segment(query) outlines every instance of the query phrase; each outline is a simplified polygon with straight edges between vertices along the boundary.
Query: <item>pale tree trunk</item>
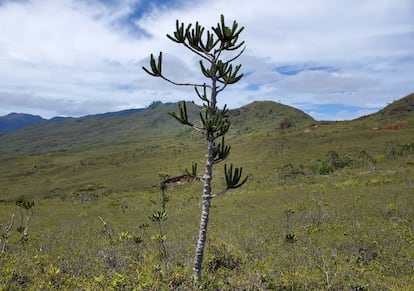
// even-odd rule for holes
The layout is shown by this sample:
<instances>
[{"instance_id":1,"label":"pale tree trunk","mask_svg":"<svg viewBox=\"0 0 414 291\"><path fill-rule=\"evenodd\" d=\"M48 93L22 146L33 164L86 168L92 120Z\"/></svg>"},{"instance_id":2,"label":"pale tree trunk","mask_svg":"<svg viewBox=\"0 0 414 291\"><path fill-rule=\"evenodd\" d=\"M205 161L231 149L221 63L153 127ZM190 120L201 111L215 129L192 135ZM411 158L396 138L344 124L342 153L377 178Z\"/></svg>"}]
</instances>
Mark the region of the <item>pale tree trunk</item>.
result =
<instances>
[{"instance_id":1,"label":"pale tree trunk","mask_svg":"<svg viewBox=\"0 0 414 291\"><path fill-rule=\"evenodd\" d=\"M204 183L202 201L202 210L199 228L199 234L194 262L193 274L195 281L199 282L201 279L203 258L207 234L207 229L209 218L211 200L212 198L211 187L213 175L214 155L214 132L207 132L207 148L205 172L203 179ZM211 97L208 112L210 117L214 116L216 112L216 103L217 89L216 84L217 80L216 73L217 69L214 61L212 61L211 66L212 76Z\"/></svg>"},{"instance_id":2,"label":"pale tree trunk","mask_svg":"<svg viewBox=\"0 0 414 291\"><path fill-rule=\"evenodd\" d=\"M207 234L207 229L209 218L210 207L212 195L211 196L211 191L212 171L214 160L213 154L214 150L214 142L212 136L208 136L208 143L206 159L206 165L204 177L204 182L202 202L202 212L200 221L199 232L199 236L197 244L195 257L194 262L194 269L193 267L195 281L199 282L201 279L202 269L202 265L206 240Z\"/></svg>"}]
</instances>

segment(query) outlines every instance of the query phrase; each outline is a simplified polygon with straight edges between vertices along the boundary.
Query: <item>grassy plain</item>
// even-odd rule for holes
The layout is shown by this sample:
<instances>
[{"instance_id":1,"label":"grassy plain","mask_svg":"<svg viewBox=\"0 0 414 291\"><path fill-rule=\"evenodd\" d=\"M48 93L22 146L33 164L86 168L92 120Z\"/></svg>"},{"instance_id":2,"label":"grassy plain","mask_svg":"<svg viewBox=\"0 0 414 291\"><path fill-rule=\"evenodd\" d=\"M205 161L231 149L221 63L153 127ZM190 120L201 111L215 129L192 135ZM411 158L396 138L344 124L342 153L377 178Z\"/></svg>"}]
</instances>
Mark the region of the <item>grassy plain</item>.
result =
<instances>
[{"instance_id":1,"label":"grassy plain","mask_svg":"<svg viewBox=\"0 0 414 291\"><path fill-rule=\"evenodd\" d=\"M213 200L203 284L205 290L414 290L414 119L411 113L396 118L389 112L353 121L321 123L311 129L304 126L315 122L306 116L295 121L296 127L284 130L277 129L280 118L275 118L273 104L255 104L233 117L235 123L227 142L233 146L230 161L242 166L249 179L245 186ZM44 135L43 141L32 136L32 143L18 144L23 136L4 135L0 158L0 215L1 247L8 236L7 248L0 257L0 290L80 289L85 290L192 290L191 269L198 228L202 185L197 182L170 185L166 192L169 199L166 206L168 217L162 225L167 253L166 258L159 257L159 246L154 239L160 229L147 217L161 206L159 173L179 175L195 161L202 165L204 142L196 135L183 128L171 126L175 122L166 115L167 127L163 130L164 123L125 128L125 124L134 124L132 116L122 120L115 118L89 121L88 125L97 127L83 136L54 135L55 145L50 149L50 135ZM32 211L17 206L15 202L21 196L36 201ZM221 177L222 166L218 165L214 176L215 192L219 192L224 183ZM18 227L27 223L27 217L31 217L27 238L23 239ZM397 122L405 125L403 129L380 129ZM7 233L13 213L15 217L13 228ZM72 121L68 127L72 128L83 121ZM102 128L102 121L114 125ZM3 148L7 141L11 148Z\"/></svg>"}]
</instances>

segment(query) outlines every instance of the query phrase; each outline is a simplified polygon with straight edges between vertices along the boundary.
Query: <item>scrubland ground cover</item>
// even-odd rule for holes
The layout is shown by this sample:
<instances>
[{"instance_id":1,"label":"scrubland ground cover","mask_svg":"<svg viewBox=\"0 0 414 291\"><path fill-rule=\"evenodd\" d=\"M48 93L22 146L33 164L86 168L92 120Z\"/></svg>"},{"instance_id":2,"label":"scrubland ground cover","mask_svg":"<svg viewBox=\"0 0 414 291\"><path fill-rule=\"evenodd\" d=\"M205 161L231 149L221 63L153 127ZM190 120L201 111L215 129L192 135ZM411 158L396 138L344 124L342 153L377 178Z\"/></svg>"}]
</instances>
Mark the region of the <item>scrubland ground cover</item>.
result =
<instances>
[{"instance_id":1,"label":"scrubland ground cover","mask_svg":"<svg viewBox=\"0 0 414 291\"><path fill-rule=\"evenodd\" d=\"M204 268L203 288L207 290L414 290L414 133L412 124L401 130L371 130L371 124L362 121L328 123L307 133L302 128L253 132L243 135L234 134L228 138L236 146L232 152L230 161L242 161L246 173L250 175L247 185L213 201ZM85 290L194 290L191 267L199 220L201 184L194 182L168 184L166 208L168 216L161 224L165 255L160 254L159 227L148 217L161 208L162 198L159 186L159 173L179 175L195 161L204 161L202 142L184 130L177 135L143 138L138 142L127 142L59 151L1 157L0 178L0 229L1 233L0 290L80 289ZM15 203L21 197L34 200L33 213ZM30 215L27 236L24 240L18 226L26 226ZM217 173L213 183L225 185ZM13 227L9 228L14 213Z\"/></svg>"}]
</instances>

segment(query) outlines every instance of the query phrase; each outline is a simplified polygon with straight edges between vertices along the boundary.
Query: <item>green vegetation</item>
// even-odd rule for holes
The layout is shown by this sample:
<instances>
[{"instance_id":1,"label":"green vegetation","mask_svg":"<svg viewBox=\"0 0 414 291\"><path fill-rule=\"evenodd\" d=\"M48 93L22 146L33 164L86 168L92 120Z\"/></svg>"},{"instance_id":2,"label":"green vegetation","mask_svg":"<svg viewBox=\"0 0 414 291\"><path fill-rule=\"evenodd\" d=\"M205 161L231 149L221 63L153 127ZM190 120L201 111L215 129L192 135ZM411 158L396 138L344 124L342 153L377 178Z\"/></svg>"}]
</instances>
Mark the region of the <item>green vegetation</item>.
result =
<instances>
[{"instance_id":1,"label":"green vegetation","mask_svg":"<svg viewBox=\"0 0 414 291\"><path fill-rule=\"evenodd\" d=\"M205 259L205 271L202 283L205 290L284 290L412 290L414 286L414 178L414 156L413 152L414 116L410 114L389 122L381 121L377 114L353 121L326 123L306 131L306 126L314 122L282 130L267 116L266 105L259 104L248 113L249 129L257 125L258 131L245 130L246 124L233 124L225 140L235 145L228 162L243 161L244 172L249 175L249 182L223 197L212 207ZM86 130L99 121L93 119L81 121L83 131L67 132L75 123L43 124L38 127L51 129L40 136L42 140L35 140L36 128L0 136L0 247L7 236L7 248L0 258L0 289L11 290L83 289L90 290L157 290L168 289L193 290L192 268L200 208L199 194L202 190L201 183L185 181L170 182L166 191L168 218L161 224L168 256L164 260L159 257L159 242L151 238L160 233L157 225L148 216L162 208L158 173L185 173L189 161L199 161L204 151L203 140L183 127L173 126L168 114L175 105L155 104L130 117L112 117L102 120L102 128L95 128L101 135L94 136ZM158 123L154 129L138 126L152 122L149 111L166 115L165 121ZM339 166L326 174L315 171L315 166L328 162ZM27 236L23 241L19 230L22 212L24 228L31 216ZM16 201L22 197L35 203L31 209L22 208ZM225 187L225 180L217 174L213 187ZM402 123L406 128L372 130ZM48 139L56 140L54 145L47 144ZM269 107L283 105L267 102ZM133 127L135 119L143 122ZM15 221L10 228L13 213ZM52 129L57 125L62 131ZM117 130L110 130L117 123Z\"/></svg>"}]
</instances>

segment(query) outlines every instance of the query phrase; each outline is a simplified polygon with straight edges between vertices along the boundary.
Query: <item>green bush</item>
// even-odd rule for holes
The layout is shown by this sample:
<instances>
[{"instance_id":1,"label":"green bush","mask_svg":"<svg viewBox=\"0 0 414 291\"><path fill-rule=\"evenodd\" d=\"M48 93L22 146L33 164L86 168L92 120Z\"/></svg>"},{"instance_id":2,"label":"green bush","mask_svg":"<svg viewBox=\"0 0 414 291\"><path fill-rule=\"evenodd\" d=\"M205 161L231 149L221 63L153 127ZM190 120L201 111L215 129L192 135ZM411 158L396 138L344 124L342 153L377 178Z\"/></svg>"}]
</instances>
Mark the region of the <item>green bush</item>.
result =
<instances>
[{"instance_id":1,"label":"green bush","mask_svg":"<svg viewBox=\"0 0 414 291\"><path fill-rule=\"evenodd\" d=\"M241 265L243 261L241 256L235 251L234 247L224 243L219 244L213 244L211 247L211 252L208 258L207 263L207 268L208 272L213 273L217 272L221 267L228 270L232 270L236 268Z\"/></svg>"}]
</instances>

